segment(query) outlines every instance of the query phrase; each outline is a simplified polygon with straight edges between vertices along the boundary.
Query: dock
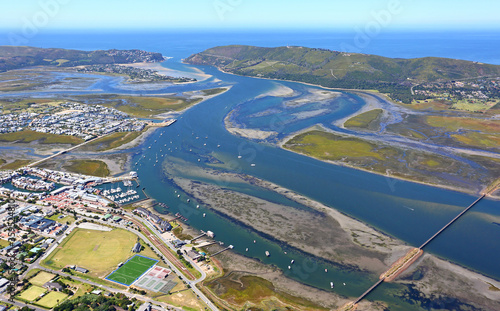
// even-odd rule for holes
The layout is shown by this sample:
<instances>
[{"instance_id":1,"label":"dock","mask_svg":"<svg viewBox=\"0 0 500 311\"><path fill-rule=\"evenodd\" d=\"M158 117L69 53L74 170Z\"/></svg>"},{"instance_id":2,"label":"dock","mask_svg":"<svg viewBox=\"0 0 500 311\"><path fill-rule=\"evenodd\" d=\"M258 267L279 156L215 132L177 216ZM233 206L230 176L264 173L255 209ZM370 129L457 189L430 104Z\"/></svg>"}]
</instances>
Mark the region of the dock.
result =
<instances>
[{"instance_id":1,"label":"dock","mask_svg":"<svg viewBox=\"0 0 500 311\"><path fill-rule=\"evenodd\" d=\"M145 123L149 126L154 127L167 127L171 125L177 121L176 119L170 119L162 122L149 122Z\"/></svg>"},{"instance_id":2,"label":"dock","mask_svg":"<svg viewBox=\"0 0 500 311\"><path fill-rule=\"evenodd\" d=\"M211 258L227 250L235 248L234 247L233 245L229 245L229 246L222 250L215 253L209 256L211 257Z\"/></svg>"}]
</instances>

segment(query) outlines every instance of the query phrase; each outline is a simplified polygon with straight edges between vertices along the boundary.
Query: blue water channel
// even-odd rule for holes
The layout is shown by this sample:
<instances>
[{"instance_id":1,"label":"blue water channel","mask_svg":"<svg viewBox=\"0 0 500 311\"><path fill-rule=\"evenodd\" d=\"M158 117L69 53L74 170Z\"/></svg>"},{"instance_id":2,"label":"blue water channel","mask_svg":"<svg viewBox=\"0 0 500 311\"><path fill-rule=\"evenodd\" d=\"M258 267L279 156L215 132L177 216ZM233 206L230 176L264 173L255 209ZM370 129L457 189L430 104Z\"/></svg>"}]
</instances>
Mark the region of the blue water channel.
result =
<instances>
[{"instance_id":1,"label":"blue water channel","mask_svg":"<svg viewBox=\"0 0 500 311\"><path fill-rule=\"evenodd\" d=\"M216 165L222 170L252 175L275 183L335 208L411 245L418 246L467 206L475 200L474 196L457 192L389 178L349 168L336 166L286 151L270 144L258 143L229 134L224 127L223 120L233 107L245 103L252 103L251 99L273 88L274 84L270 81L223 74L210 67L200 67L206 72L232 85L232 89L187 111L173 126L159 130L144 143L142 155L152 158L162 150L166 161L180 158L194 166L215 168L205 156L209 155L223 162ZM287 247L269 237L260 236L242 225L228 220L203 207L197 209L198 202L186 194L177 197L181 190L176 188L152 162L140 161L137 167L141 182L150 196L170 206L169 213L181 212L188 219L187 223L195 228L215 231L218 240L235 245L234 251L280 267L286 275L310 285L327 290L331 281L346 286L336 286L334 291L344 296L357 296L375 282L377 276L320 260ZM483 200L474 209L428 246L427 251L500 280L500 269L496 261L490 258L500 256L500 239L486 238L500 236L500 227L492 223L500 218L500 209L497 201ZM273 201L286 203L281 196L263 189L224 182L224 187ZM329 116L338 118L345 115L349 110L338 109ZM300 90L303 86L295 83L283 82L288 87ZM387 300L385 290L379 290L381 296L372 298ZM292 270L286 270L292 258L296 263ZM265 249L273 255L267 258L264 254ZM222 182L215 179L210 182L217 184Z\"/></svg>"},{"instance_id":2,"label":"blue water channel","mask_svg":"<svg viewBox=\"0 0 500 311\"><path fill-rule=\"evenodd\" d=\"M321 289L330 290L330 281L336 282L335 292L344 296L357 297L377 280L378 276L333 263L329 263L301 252L214 213L176 187L154 161L144 161L158 155L165 161L181 159L190 165L251 175L277 184L337 209L413 246L418 246L467 206L476 199L473 195L393 179L353 169L333 165L286 151L268 143L259 143L232 135L224 129L224 118L235 108L239 109L241 122L265 130L279 130L281 134L293 132L306 125L317 123L319 119L302 121L287 119L285 114L273 120L268 118L244 119L249 112L262 110L252 108L253 99L275 87L275 82L224 74L214 68L189 66L179 63L180 59L215 45L238 43L277 45L291 44L327 47L325 36L310 37L305 35L277 36L268 44L262 43L263 36L248 36L244 38L236 36L174 36L154 34L148 35L69 35L53 34L35 37L32 43L39 46L89 49L110 48L137 48L162 52L167 56L175 56L174 60L163 64L170 68L193 73L200 69L214 77L201 83L169 86L162 90L123 90L116 79L103 79L80 93L96 92L134 94L174 93L228 85L233 86L228 92L200 104L187 111L171 127L159 129L140 146L134 149L133 169L139 172L141 188L145 187L149 196L168 205L170 209L158 211L174 214L179 211L188 219L187 223L194 228L215 231L217 240L235 246L234 251L279 267L289 277ZM500 280L500 225L500 210L498 201L485 199L428 246L425 250L448 260ZM387 40L398 45L385 44L385 51L375 40L368 51L388 56L405 57L404 53L411 50L410 56L446 56L447 51L432 44L433 51L422 51L424 36L410 36L416 43ZM224 182L223 187L296 208L306 208L275 193L255 186ZM408 304L394 293L403 287L396 284L385 284L367 298L389 302L392 310L418 310L418 306ZM363 103L354 95L346 94L350 104L341 100L330 104L328 112L319 116L322 122L333 121L359 109ZM495 47L499 44L496 40L489 54L482 54L477 60L499 62L491 55L497 55ZM282 82L288 87L300 93L305 89L301 83ZM460 47L468 46L454 36L453 53L460 53ZM268 98L256 103L259 105L276 105L276 99ZM209 158L217 158L221 163L213 165ZM296 262L291 270L286 269L292 259ZM444 37L431 40L441 45ZM220 185L220 180L202 180ZM271 253L270 258L264 255L265 249ZM454 54L454 58L467 58Z\"/></svg>"}]
</instances>

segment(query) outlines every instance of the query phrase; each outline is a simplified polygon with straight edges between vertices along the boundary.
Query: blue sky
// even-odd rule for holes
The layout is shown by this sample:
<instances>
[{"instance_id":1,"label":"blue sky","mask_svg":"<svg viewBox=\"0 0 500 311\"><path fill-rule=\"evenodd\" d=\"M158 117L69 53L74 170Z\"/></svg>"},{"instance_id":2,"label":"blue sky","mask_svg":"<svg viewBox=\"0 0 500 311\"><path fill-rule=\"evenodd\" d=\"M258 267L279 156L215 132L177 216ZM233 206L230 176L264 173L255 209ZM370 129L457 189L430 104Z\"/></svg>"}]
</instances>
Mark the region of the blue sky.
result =
<instances>
[{"instance_id":1,"label":"blue sky","mask_svg":"<svg viewBox=\"0 0 500 311\"><path fill-rule=\"evenodd\" d=\"M500 29L500 0L361 0L186 0L144 0L140 1L124 0L24 0L3 2L3 7L0 11L0 28L21 29L30 23L48 29L141 29L218 28L232 29L237 28L339 28L348 29L370 27L377 23L390 30L407 29Z\"/></svg>"}]
</instances>

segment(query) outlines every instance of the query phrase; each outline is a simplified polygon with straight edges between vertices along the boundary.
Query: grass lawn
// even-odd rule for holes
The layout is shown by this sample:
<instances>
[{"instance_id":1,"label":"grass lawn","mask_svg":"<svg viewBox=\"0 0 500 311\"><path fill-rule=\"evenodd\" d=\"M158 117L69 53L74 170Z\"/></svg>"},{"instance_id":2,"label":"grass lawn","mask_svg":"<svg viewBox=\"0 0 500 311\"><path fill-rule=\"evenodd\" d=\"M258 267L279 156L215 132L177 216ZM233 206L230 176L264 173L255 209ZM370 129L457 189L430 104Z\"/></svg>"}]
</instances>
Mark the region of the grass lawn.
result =
<instances>
[{"instance_id":1,"label":"grass lawn","mask_svg":"<svg viewBox=\"0 0 500 311\"><path fill-rule=\"evenodd\" d=\"M40 271L37 275L29 280L30 282L31 283L35 285L41 286L53 279L55 276L55 275L44 271Z\"/></svg>"},{"instance_id":2,"label":"grass lawn","mask_svg":"<svg viewBox=\"0 0 500 311\"><path fill-rule=\"evenodd\" d=\"M34 286L31 286L20 294L16 296L16 298L31 302L32 301L39 297L39 296L47 291L46 289L39 286L32 285Z\"/></svg>"},{"instance_id":3,"label":"grass lawn","mask_svg":"<svg viewBox=\"0 0 500 311\"><path fill-rule=\"evenodd\" d=\"M71 279L72 280L68 280L64 278L62 278L59 280L71 288L75 293L75 294L70 297L70 299L74 299L80 296L82 296L86 293L90 291L93 287L92 285L75 280Z\"/></svg>"},{"instance_id":4,"label":"grass lawn","mask_svg":"<svg viewBox=\"0 0 500 311\"><path fill-rule=\"evenodd\" d=\"M109 176L110 172L108 166L105 162L98 160L73 160L63 167L71 172L94 176L103 177Z\"/></svg>"},{"instance_id":5,"label":"grass lawn","mask_svg":"<svg viewBox=\"0 0 500 311\"><path fill-rule=\"evenodd\" d=\"M10 244L9 241L2 239L0 239L0 247L3 248L9 245Z\"/></svg>"},{"instance_id":6,"label":"grass lawn","mask_svg":"<svg viewBox=\"0 0 500 311\"><path fill-rule=\"evenodd\" d=\"M25 166L31 162L33 161L29 160L26 160L16 159L15 161L11 162L0 167L0 169L7 170L15 170L21 167Z\"/></svg>"},{"instance_id":7,"label":"grass lawn","mask_svg":"<svg viewBox=\"0 0 500 311\"><path fill-rule=\"evenodd\" d=\"M5 142L10 142L29 143L34 141L38 141L43 144L68 144L75 145L83 143L85 141L82 139L77 137L66 135L59 135L47 133L42 133L29 130L22 130L24 131L10 133L0 134L0 141Z\"/></svg>"},{"instance_id":8,"label":"grass lawn","mask_svg":"<svg viewBox=\"0 0 500 311\"><path fill-rule=\"evenodd\" d=\"M60 219L58 218L63 214L57 213L59 214L55 214L48 218L49 219L53 220L62 224L67 224L68 221L70 225L71 224L75 221L75 218L72 216L70 216L68 215Z\"/></svg>"},{"instance_id":9,"label":"grass lawn","mask_svg":"<svg viewBox=\"0 0 500 311\"><path fill-rule=\"evenodd\" d=\"M63 302L68 296L69 295L60 292L54 291L53 291L42 297L38 302L37 300L37 304L50 309Z\"/></svg>"},{"instance_id":10,"label":"grass lawn","mask_svg":"<svg viewBox=\"0 0 500 311\"><path fill-rule=\"evenodd\" d=\"M370 125L379 118L379 116L383 113L383 109L375 109L368 111L355 116L347 120L344 124L346 128L354 127L361 128L369 128Z\"/></svg>"},{"instance_id":11,"label":"grass lawn","mask_svg":"<svg viewBox=\"0 0 500 311\"><path fill-rule=\"evenodd\" d=\"M119 268L106 278L108 280L115 281L115 282L129 286L138 278L149 269L159 261L153 259L137 255L127 261L124 265Z\"/></svg>"},{"instance_id":12,"label":"grass lawn","mask_svg":"<svg viewBox=\"0 0 500 311\"><path fill-rule=\"evenodd\" d=\"M76 265L85 268L89 270L89 275L95 277L104 277L116 268L120 262L124 262L133 254L131 250L137 239L137 236L128 231L120 229L115 229L109 232L83 229L75 229L64 241L62 244L41 263L50 268L57 270L61 269L69 265Z\"/></svg>"}]
</instances>

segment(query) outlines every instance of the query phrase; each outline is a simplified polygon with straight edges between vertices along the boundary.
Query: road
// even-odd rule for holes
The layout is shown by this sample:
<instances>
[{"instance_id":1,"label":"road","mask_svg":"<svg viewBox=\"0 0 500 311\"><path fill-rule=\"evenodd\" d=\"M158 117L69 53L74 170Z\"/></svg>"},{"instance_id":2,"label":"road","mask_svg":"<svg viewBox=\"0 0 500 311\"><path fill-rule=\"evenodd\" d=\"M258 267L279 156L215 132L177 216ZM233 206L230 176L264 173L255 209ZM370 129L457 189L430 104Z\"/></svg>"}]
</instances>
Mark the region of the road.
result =
<instances>
[{"instance_id":1,"label":"road","mask_svg":"<svg viewBox=\"0 0 500 311\"><path fill-rule=\"evenodd\" d=\"M101 138L107 136L105 135L101 136L99 136L95 138L88 140L80 144L61 151L55 154L51 155L47 157L27 165L29 167L33 167L43 162L56 157L63 154L67 153L76 149L84 145Z\"/></svg>"},{"instance_id":2,"label":"road","mask_svg":"<svg viewBox=\"0 0 500 311\"><path fill-rule=\"evenodd\" d=\"M99 284L80 277L54 270L45 268L40 266L40 262L46 258L57 248L59 244L68 234L65 233L55 239L55 241L47 250L43 255L30 265L20 278L25 277L28 272L34 269L38 269L59 275L69 276L73 279L95 286L102 288L110 292L124 294L130 298L135 298L139 300L162 306L162 307L177 310L183 310L174 306L159 302L145 296L130 293L126 290L121 290ZM170 267L177 275L182 276L183 274L180 269L175 266L169 259L171 256L183 266L170 252L166 247L165 244L172 248L174 247L162 238L155 228L150 228L156 236L150 233L138 219L143 220L131 214L125 213L135 223L139 223L145 232L149 234L152 242L156 241L152 247L156 253L160 254L164 262L168 263ZM191 290L213 311L218 311L218 309L195 285L203 280L207 275L193 262L188 258L194 267L200 272L202 276L195 280L188 280L184 278L187 284L191 286ZM138 236L145 241L149 239L142 233L132 228L117 224L94 219L84 216L79 217L105 225L124 229L130 231ZM73 223L66 232L70 232L76 227ZM161 251L156 245L162 246Z\"/></svg>"},{"instance_id":3,"label":"road","mask_svg":"<svg viewBox=\"0 0 500 311\"><path fill-rule=\"evenodd\" d=\"M155 242L159 243L163 250L165 250L165 254L171 255L167 257L172 257L182 265L175 256L172 255L170 251L166 249L165 245L171 249L175 251L175 247L168 241L164 239L154 226L147 221L142 222L143 219L135 215L128 213L124 213L136 223L140 223L142 228L144 223L155 235L153 237ZM192 290L209 306L209 308L215 311L219 309L196 287L196 284L202 281L206 278L206 273L192 260L187 256L184 257L190 262L194 268L200 272L201 277L197 279L194 279L194 275L192 278L195 280L186 280L186 283L190 285ZM182 275L179 269L173 265L170 265L173 269L178 275Z\"/></svg>"}]
</instances>

